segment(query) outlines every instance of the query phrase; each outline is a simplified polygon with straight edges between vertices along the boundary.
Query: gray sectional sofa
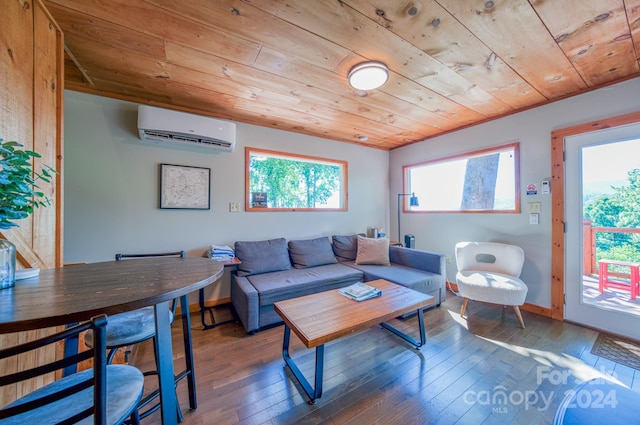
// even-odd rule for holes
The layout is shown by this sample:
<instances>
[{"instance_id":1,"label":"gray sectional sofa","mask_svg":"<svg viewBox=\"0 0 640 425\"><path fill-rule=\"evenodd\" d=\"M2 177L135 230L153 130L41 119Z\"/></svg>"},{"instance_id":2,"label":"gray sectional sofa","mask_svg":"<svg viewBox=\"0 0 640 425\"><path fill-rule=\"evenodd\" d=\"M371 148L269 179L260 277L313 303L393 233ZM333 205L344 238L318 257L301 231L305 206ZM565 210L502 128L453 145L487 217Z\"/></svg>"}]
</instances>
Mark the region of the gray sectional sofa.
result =
<instances>
[{"instance_id":1,"label":"gray sectional sofa","mask_svg":"<svg viewBox=\"0 0 640 425\"><path fill-rule=\"evenodd\" d=\"M344 287L357 282L385 279L434 296L436 306L445 300L445 258L442 254L394 246L384 247L385 255L384 261L366 255L365 247L380 247L380 242L361 237L360 251L358 251L358 235L324 237L307 240L286 240L282 238L262 241L244 241L235 243L235 255L241 262L231 279L231 300L237 314L247 332L252 333L283 321L274 311L273 304L277 301Z\"/></svg>"}]
</instances>

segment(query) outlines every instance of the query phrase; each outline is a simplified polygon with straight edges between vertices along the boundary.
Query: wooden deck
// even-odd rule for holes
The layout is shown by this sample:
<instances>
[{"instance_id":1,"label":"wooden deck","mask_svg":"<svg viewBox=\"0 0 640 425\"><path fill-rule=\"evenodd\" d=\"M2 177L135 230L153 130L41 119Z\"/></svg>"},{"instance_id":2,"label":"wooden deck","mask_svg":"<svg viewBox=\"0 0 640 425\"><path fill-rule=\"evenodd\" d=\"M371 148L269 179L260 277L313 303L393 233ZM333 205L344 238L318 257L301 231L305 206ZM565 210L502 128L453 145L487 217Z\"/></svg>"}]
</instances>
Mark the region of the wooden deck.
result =
<instances>
[{"instance_id":1,"label":"wooden deck","mask_svg":"<svg viewBox=\"0 0 640 425\"><path fill-rule=\"evenodd\" d=\"M618 311L634 315L640 316L640 296L635 301L630 298L630 292L621 289L609 288L600 293L598 287L598 280L597 276L583 276L583 298L584 302L601 308Z\"/></svg>"},{"instance_id":2,"label":"wooden deck","mask_svg":"<svg viewBox=\"0 0 640 425\"><path fill-rule=\"evenodd\" d=\"M326 344L324 395L313 405L308 404L281 357L283 326L248 336L237 322L202 332L197 315L192 316L198 395L198 409L189 412L185 382L178 385L179 398L184 414L184 425L209 424L416 424L551 424L557 407L566 391L586 378L611 375L631 388L640 391L640 372L591 354L590 350L597 336L596 331L523 311L526 329L521 329L512 310L493 305L473 302L469 304L469 321L459 318L461 299L450 294L442 307L425 312L427 344L419 352L394 335L377 327ZM307 349L292 336L292 355L305 375L313 372L314 351ZM152 364L151 344L144 343L133 362L144 370ZM403 322L394 320L393 324L409 333L415 332L417 319L413 317ZM180 344L180 327L174 327L174 344ZM157 413L142 423L160 423ZM183 358L176 357L176 367L184 367ZM529 405L523 401L524 394L530 401Z\"/></svg>"}]
</instances>

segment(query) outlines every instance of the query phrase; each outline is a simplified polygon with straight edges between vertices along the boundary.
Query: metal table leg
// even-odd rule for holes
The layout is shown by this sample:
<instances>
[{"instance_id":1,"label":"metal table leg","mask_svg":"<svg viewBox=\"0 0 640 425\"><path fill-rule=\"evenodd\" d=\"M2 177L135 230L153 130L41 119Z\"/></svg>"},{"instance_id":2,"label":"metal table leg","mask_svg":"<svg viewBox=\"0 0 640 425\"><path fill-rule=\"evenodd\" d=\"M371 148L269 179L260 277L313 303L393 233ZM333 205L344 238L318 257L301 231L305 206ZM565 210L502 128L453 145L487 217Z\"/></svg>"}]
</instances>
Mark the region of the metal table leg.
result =
<instances>
[{"instance_id":1,"label":"metal table leg","mask_svg":"<svg viewBox=\"0 0 640 425\"><path fill-rule=\"evenodd\" d=\"M286 323L284 326L283 347L282 352L285 362L309 398L309 403L314 404L316 400L321 397L322 393L323 368L324 358L324 345L320 345L316 347L315 372L315 387L314 389L292 359L289 352L290 338L291 330ZM416 349L420 349L426 342L426 335L425 331L423 309L417 310L418 315L420 338L419 342L414 339L405 333L386 323L381 323L380 326L390 331L413 345Z\"/></svg>"},{"instance_id":2,"label":"metal table leg","mask_svg":"<svg viewBox=\"0 0 640 425\"><path fill-rule=\"evenodd\" d=\"M289 352L290 334L290 328L285 323L283 342L283 351L282 351L285 362L300 384L309 398L309 403L314 404L316 399L321 397L322 393L323 368L324 358L324 345L320 345L316 347L315 372L315 389L311 386L309 382L299 369L290 356Z\"/></svg>"},{"instance_id":3,"label":"metal table leg","mask_svg":"<svg viewBox=\"0 0 640 425\"><path fill-rule=\"evenodd\" d=\"M79 345L78 335L74 336L66 339L64 345L64 358L68 358L78 353L78 349ZM73 365L67 366L63 369L63 375L64 377L68 376L77 372L77 365L75 362ZM66 325L67 329L79 324L76 322Z\"/></svg>"},{"instance_id":4,"label":"metal table leg","mask_svg":"<svg viewBox=\"0 0 640 425\"><path fill-rule=\"evenodd\" d=\"M161 418L163 424L177 424L174 372L173 366L171 329L169 317L169 302L164 302L154 306L155 314L156 337L158 346L157 354L158 362L158 376L159 386Z\"/></svg>"},{"instance_id":5,"label":"metal table leg","mask_svg":"<svg viewBox=\"0 0 640 425\"><path fill-rule=\"evenodd\" d=\"M180 297L182 322L182 329L184 345L186 369L184 374L186 374L189 394L190 409L197 409L196 387L194 367L194 362L191 330L189 309L188 300L188 295L184 295ZM181 378L180 376L176 382Z\"/></svg>"},{"instance_id":6,"label":"metal table leg","mask_svg":"<svg viewBox=\"0 0 640 425\"><path fill-rule=\"evenodd\" d=\"M417 309L419 325L420 337L420 343L407 334L386 323L381 323L380 326L390 331L413 345L417 349L419 349L425 344L426 340L423 316L423 309Z\"/></svg>"},{"instance_id":7,"label":"metal table leg","mask_svg":"<svg viewBox=\"0 0 640 425\"><path fill-rule=\"evenodd\" d=\"M174 376L173 368L171 373L173 377L174 384L172 390L182 379L187 378L187 385L189 396L190 409L197 409L197 401L193 351L190 318L190 314L182 314L181 316L185 362L185 370ZM158 368L157 372L148 372L144 374L153 374L157 373L160 378L162 372L166 369L166 365L161 365L160 355L166 347L164 347L158 338L154 338L154 351ZM141 409L151 404L158 396L162 397L163 388L161 387L153 391L144 396L137 407ZM162 398L161 402L140 413L140 419L145 418L163 406ZM182 422L183 418L174 390L173 396L176 412L178 422ZM184 295L180 297L181 311L188 311L188 295ZM169 358L173 367L172 354ZM129 420L124 422L129 425Z\"/></svg>"},{"instance_id":8,"label":"metal table leg","mask_svg":"<svg viewBox=\"0 0 640 425\"><path fill-rule=\"evenodd\" d=\"M204 330L211 329L224 324L231 323L236 321L235 313L231 313L235 315L233 318L225 321L219 322L216 321L214 315L214 307L209 307L205 306L204 299L204 288L199 289L199 298L200 316L202 325ZM211 323L207 323L206 318L207 312Z\"/></svg>"}]
</instances>

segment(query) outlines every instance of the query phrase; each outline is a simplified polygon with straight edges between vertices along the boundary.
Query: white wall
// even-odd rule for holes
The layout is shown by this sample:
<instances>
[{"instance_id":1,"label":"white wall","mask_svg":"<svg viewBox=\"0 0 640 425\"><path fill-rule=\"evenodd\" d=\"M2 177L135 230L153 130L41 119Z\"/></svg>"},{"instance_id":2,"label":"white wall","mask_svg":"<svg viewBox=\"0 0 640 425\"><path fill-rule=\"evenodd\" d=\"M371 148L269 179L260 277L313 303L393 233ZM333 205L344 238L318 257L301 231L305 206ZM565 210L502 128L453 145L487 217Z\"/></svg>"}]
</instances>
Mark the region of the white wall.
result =
<instances>
[{"instance_id":1,"label":"white wall","mask_svg":"<svg viewBox=\"0 0 640 425\"><path fill-rule=\"evenodd\" d=\"M554 130L640 110L640 78L625 82L395 150L391 153L282 131L239 123L236 150L231 154L215 154L153 146L141 142L136 134L137 104L73 92L65 91L65 164L64 168L65 226L64 261L68 263L110 260L116 252L140 252L185 249L192 255L200 255L210 243L231 244L237 240L256 240L282 236L288 239L363 232L369 226L383 227L392 238L397 238L397 195L402 189L402 166L408 164L516 141L520 141L522 214L402 214L402 231L416 235L416 248L446 253L452 259L447 274L448 280L455 281L454 244L463 240L483 240L515 243L525 248L526 260L522 276L529 286L527 302L545 307L551 307L551 199L545 195L526 196L525 188L530 182L540 186L542 181L551 177L550 133ZM345 160L349 162L349 211L342 213L244 213L244 146L256 147ZM207 167L212 169L212 207L210 211L162 210L158 208L158 169L160 163ZM542 202L540 225L528 225L527 202ZM228 272L220 285L208 289L207 298L228 297ZM242 202L241 213L229 213L227 204L232 201Z\"/></svg>"},{"instance_id":2,"label":"white wall","mask_svg":"<svg viewBox=\"0 0 640 425\"><path fill-rule=\"evenodd\" d=\"M392 151L390 155L391 189L389 196L391 223L397 223L397 194L402 192L402 166L436 158L441 158L482 148L500 145L515 141L520 141L522 214L464 214L418 213L402 214L402 233L413 233L416 237L416 248L442 252L451 257L447 272L448 280L455 282L456 273L454 247L458 241L491 241L511 243L522 246L527 256L522 275L529 288L526 302L545 307L551 307L551 195L526 196L526 185L533 182L540 188L542 181L551 177L551 131L601 119L620 115L640 110L640 78L629 81L455 132ZM527 202L541 202L540 224L530 226L526 209ZM392 237L396 237L396 227L392 225ZM420 204L429 203L429 199L420 199Z\"/></svg>"},{"instance_id":3,"label":"white wall","mask_svg":"<svg viewBox=\"0 0 640 425\"><path fill-rule=\"evenodd\" d=\"M362 232L369 226L388 227L389 169L389 152L272 129L238 123L235 152L214 154L203 150L170 148L144 143L137 136L137 104L81 93L65 91L64 222L64 262L70 263L112 260L115 253L160 252L184 249L192 256L201 255L210 244L232 244L238 240L258 240L279 237L298 239ZM348 212L244 212L244 162L245 146L255 147L348 161ZM159 167L161 163L211 168L211 210L163 210L158 207ZM220 284L207 288L207 298L228 298L228 271ZM241 212L229 213L229 205L232 201L241 203Z\"/></svg>"}]
</instances>

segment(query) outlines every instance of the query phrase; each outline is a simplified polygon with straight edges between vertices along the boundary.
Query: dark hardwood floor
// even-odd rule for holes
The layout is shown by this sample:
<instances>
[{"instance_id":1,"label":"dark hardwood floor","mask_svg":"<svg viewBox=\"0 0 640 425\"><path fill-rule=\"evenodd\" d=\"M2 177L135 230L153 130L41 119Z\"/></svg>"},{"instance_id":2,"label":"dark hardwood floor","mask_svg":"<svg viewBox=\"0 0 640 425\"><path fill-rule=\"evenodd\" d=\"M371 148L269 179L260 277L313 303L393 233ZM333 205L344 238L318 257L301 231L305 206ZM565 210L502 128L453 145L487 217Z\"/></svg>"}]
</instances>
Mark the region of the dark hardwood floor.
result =
<instances>
[{"instance_id":1,"label":"dark hardwood floor","mask_svg":"<svg viewBox=\"0 0 640 425\"><path fill-rule=\"evenodd\" d=\"M443 306L424 312L428 343L419 351L386 330L376 327L327 344L325 351L324 393L315 405L309 405L280 355L284 327L280 326L249 336L238 322L203 331L197 314L192 316L198 399L198 409L191 411L188 406L186 383L180 382L178 390L185 425L212 424L550 424L565 393L583 380L601 376L613 378L640 392L640 372L589 353L598 331L524 312L526 329L521 329L511 308L473 302L469 304L469 321L459 318L461 299L450 293ZM307 377L313 378L314 351L307 349L292 335L292 354ZM144 371L152 367L151 344L146 343L136 352L134 363ZM180 327L177 322L174 326L174 358L176 369L184 369ZM394 325L417 336L416 316ZM156 413L143 420L143 424L161 423Z\"/></svg>"}]
</instances>

